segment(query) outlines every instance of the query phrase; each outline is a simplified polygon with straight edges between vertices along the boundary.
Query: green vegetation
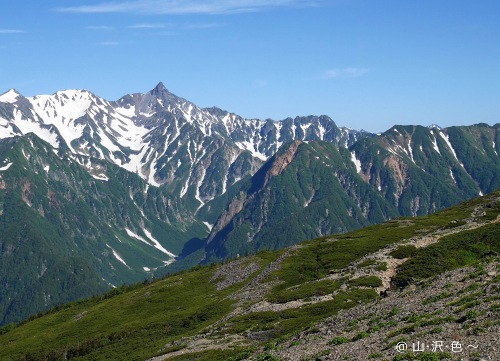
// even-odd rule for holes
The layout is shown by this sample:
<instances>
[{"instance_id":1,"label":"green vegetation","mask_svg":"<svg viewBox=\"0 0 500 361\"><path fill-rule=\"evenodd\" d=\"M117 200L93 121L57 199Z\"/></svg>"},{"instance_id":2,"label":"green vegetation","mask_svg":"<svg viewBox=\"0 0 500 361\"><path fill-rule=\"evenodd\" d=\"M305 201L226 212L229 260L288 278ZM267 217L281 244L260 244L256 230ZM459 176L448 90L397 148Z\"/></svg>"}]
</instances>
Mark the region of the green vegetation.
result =
<instances>
[{"instance_id":1,"label":"green vegetation","mask_svg":"<svg viewBox=\"0 0 500 361\"><path fill-rule=\"evenodd\" d=\"M369 333L364 331L359 333L353 338L353 342L354 341L362 339L369 337Z\"/></svg>"},{"instance_id":2,"label":"green vegetation","mask_svg":"<svg viewBox=\"0 0 500 361\"><path fill-rule=\"evenodd\" d=\"M379 262L376 268L376 270L382 271L386 271L387 269L387 263L385 262Z\"/></svg>"},{"instance_id":3,"label":"green vegetation","mask_svg":"<svg viewBox=\"0 0 500 361\"><path fill-rule=\"evenodd\" d=\"M358 264L358 267L362 268L363 267L367 267L373 265L377 263L376 261L371 259L372 260L366 260Z\"/></svg>"},{"instance_id":4,"label":"green vegetation","mask_svg":"<svg viewBox=\"0 0 500 361\"><path fill-rule=\"evenodd\" d=\"M377 293L370 289L353 289L347 292L341 292L334 296L333 300L313 304L305 305L298 309L297 308L276 312L257 312L246 315L234 317L231 321L232 326L225 332L230 333L261 333L266 330L266 338L273 339L287 335L291 335L320 320L333 315L342 309L347 309L357 305L359 303L369 302L378 298Z\"/></svg>"},{"instance_id":5,"label":"green vegetation","mask_svg":"<svg viewBox=\"0 0 500 361\"><path fill-rule=\"evenodd\" d=\"M0 160L8 159L13 164L7 171L1 171L0 204L0 293L0 325L24 320L37 313L44 312L58 305L104 293L114 286L151 279L152 274L143 270L144 266L161 271L169 257L157 249L129 236L124 230L125 226L146 240L145 228L157 239L161 240L164 247L177 254L181 252L185 238L203 237L207 232L197 223L185 222L183 228L168 222L178 211L179 206L165 189L147 188L145 182L138 176L109 163L92 160L93 166L102 166L109 178L108 182L97 181L75 160L70 159L60 148L61 155L55 154L52 147L32 134L23 137L5 139L0 142ZM123 259L126 265L115 256L115 252ZM169 203L169 207L159 201Z\"/></svg>"},{"instance_id":6,"label":"green vegetation","mask_svg":"<svg viewBox=\"0 0 500 361\"><path fill-rule=\"evenodd\" d=\"M117 355L127 355L128 360L139 360L153 356L156 351L175 338L197 332L230 311L232 302L224 297L231 292L231 288L219 293L214 297L205 296L216 293L214 285L208 281L213 271L208 267L187 273L183 273L140 287L134 287L124 292L113 292L101 299L91 299L71 304L60 311L51 313L14 329L4 334L1 342L3 355L36 360L48 358L62 358L63 354L84 359L101 360L118 359ZM51 345L49 352L46 347L47 343Z\"/></svg>"},{"instance_id":7,"label":"green vegetation","mask_svg":"<svg viewBox=\"0 0 500 361\"><path fill-rule=\"evenodd\" d=\"M439 242L422 249L418 249L414 257L404 263L400 268L395 278L395 284L399 287L404 287L413 281L430 277L436 275L445 271L472 264L480 260L485 257L500 253L500 227L496 224L491 224L479 228L475 230L467 231L445 237Z\"/></svg>"},{"instance_id":8,"label":"green vegetation","mask_svg":"<svg viewBox=\"0 0 500 361\"><path fill-rule=\"evenodd\" d=\"M300 299L308 299L311 297L327 295L332 293L340 288L342 281L337 280L333 281L325 280L323 281L310 282L287 289L283 289L280 287L276 287L268 294L267 298L270 302L283 303Z\"/></svg>"},{"instance_id":9,"label":"green vegetation","mask_svg":"<svg viewBox=\"0 0 500 361\"><path fill-rule=\"evenodd\" d=\"M334 337L329 343L329 345L337 345L349 342L351 341L350 339L346 337L338 336L339 337Z\"/></svg>"},{"instance_id":10,"label":"green vegetation","mask_svg":"<svg viewBox=\"0 0 500 361\"><path fill-rule=\"evenodd\" d=\"M210 282L218 266L201 266L160 279L130 286L121 286L103 295L61 306L16 326L11 324L0 327L0 358L8 360L61 360L64 354L68 360L106 360L113 359L142 360L169 352L185 351L185 354L175 356L172 360L241 360L251 357L257 360L274 360L277 351L293 340L297 342L297 335L319 333L320 328L317 323L336 315L342 310L377 301L379 296L373 288L380 286L381 280L374 276L364 276L349 280L345 278L330 280L324 277L357 263L361 258L387 245L445 227L451 220L469 216L478 201L471 201L464 205L429 216L412 219L396 219L385 224L338 236L321 238L303 243L282 260L281 267L261 278L255 272L246 280L218 292L214 282ZM329 340L328 351L343 343L361 340L381 330L386 331L385 346L388 350L400 340L408 341L407 334L440 334L445 328L444 323L458 323L472 334L487 332L495 323L477 323L485 315L476 309L478 296L484 290L473 283L462 291L453 293L453 287L446 286L423 301L426 305L441 302L453 308L453 316L438 310L424 314L405 314L405 310L396 307L380 315L372 312L348 324L344 332ZM397 275L405 280L420 280L427 275L431 277L464 264L474 264L472 281L486 275L487 267L481 262L498 253L499 226L495 223L441 238L440 242L419 250L403 264ZM279 311L246 312L252 304L242 288L258 279L265 299L276 304L302 299L294 309L273 304ZM245 261L258 263L263 270L285 252L264 251L253 256ZM226 348L216 347L200 352L191 349L190 338L201 335ZM446 358L448 354L428 353L395 355L401 360L429 360ZM498 312L498 295L492 294L488 299L494 306L487 312ZM331 300L321 302L314 297L332 294ZM228 316L238 305L243 312ZM377 267L378 263L370 263L364 267ZM366 320L367 326L360 326L360 319ZM235 340L231 345L225 342L234 336ZM373 353L372 359L380 358L379 353ZM341 284L348 284L347 289L340 289ZM236 293L243 290L241 300Z\"/></svg>"},{"instance_id":11,"label":"green vegetation","mask_svg":"<svg viewBox=\"0 0 500 361\"><path fill-rule=\"evenodd\" d=\"M178 361L238 361L246 359L254 353L255 349L253 348L234 348L236 349L224 350L209 350L201 352L195 353L191 353L184 355L180 355L172 358L169 360ZM269 358L268 360L273 360Z\"/></svg>"},{"instance_id":12,"label":"green vegetation","mask_svg":"<svg viewBox=\"0 0 500 361\"><path fill-rule=\"evenodd\" d=\"M391 256L398 259L402 259L411 257L415 255L416 253L416 247L412 245L404 245L399 247L395 250L390 253Z\"/></svg>"},{"instance_id":13,"label":"green vegetation","mask_svg":"<svg viewBox=\"0 0 500 361\"><path fill-rule=\"evenodd\" d=\"M455 209L415 221L409 218L396 220L398 216L424 215L473 197L479 193L478 183L485 194L500 187L498 156L492 146L492 140L498 145L498 125L450 128L449 138L468 172L459 166L450 151L437 153L433 150L435 141L443 150L448 149L442 138L437 138L425 127L398 127L403 135L411 135L416 151L414 162L404 156L395 165L388 161L387 142L398 141L391 132L375 138L369 137L359 141L348 150L327 142L304 142L298 146L291 162L277 175L269 175L277 157L271 158L253 177L244 177L199 210L194 187L190 187L184 198L179 197L180 190L187 181L191 170L189 151L195 151L194 142L180 144L176 155L168 148L157 164L158 176L173 179L172 183L150 188L140 177L104 160L93 159L92 164L106 172L108 181L95 180L82 165L87 159L72 155L64 144L56 151L33 134L0 141L0 159L3 165L13 163L9 169L1 172L0 203L0 326L24 320L35 314L65 303L99 294L113 287L159 277L194 266L207 256L206 262L255 253L263 249L276 250L322 234L340 234L388 219L394 220L383 226L360 231L351 238L341 235L330 245L331 237L297 252L296 257L304 257L295 275L283 277L282 291L306 281L316 281L329 273L358 261L365 255L386 245L436 228L456 230L464 224L464 214L470 215L470 201L462 209ZM208 149L212 161L205 175L202 193L214 195L221 191L221 175L225 173L229 143L215 149ZM241 195L244 202L243 208L209 244L204 241L209 229L200 222L214 223L233 199ZM256 164L249 152L243 152L234 163L227 177L229 184L236 180L236 173L248 175ZM384 188L379 190L361 178L352 162L353 150L363 163L372 164L370 179L380 181ZM331 292L333 286L300 291L296 294L283 294L283 299L307 298ZM177 262L166 266L169 257L147 242L149 232L168 250L180 256ZM484 216L477 214L475 218L493 220L499 212L494 206L484 204ZM393 166L406 170L403 188L395 176ZM278 151L277 158L290 150L289 142ZM147 241L143 242L130 235L130 230ZM172 178L173 164L181 164ZM7 118L11 116L6 107L1 113ZM362 267L378 267L366 261ZM453 173L454 183L449 175L450 167Z\"/></svg>"},{"instance_id":14,"label":"green vegetation","mask_svg":"<svg viewBox=\"0 0 500 361\"><path fill-rule=\"evenodd\" d=\"M373 287L373 288L382 286L382 282L381 279L375 276L363 276L365 277L361 277L354 279L349 280L349 284L352 286L361 287Z\"/></svg>"},{"instance_id":15,"label":"green vegetation","mask_svg":"<svg viewBox=\"0 0 500 361\"><path fill-rule=\"evenodd\" d=\"M453 293L446 291L443 292L437 295L424 300L423 303L423 304L427 304L436 302L443 299L447 298L453 295Z\"/></svg>"}]
</instances>

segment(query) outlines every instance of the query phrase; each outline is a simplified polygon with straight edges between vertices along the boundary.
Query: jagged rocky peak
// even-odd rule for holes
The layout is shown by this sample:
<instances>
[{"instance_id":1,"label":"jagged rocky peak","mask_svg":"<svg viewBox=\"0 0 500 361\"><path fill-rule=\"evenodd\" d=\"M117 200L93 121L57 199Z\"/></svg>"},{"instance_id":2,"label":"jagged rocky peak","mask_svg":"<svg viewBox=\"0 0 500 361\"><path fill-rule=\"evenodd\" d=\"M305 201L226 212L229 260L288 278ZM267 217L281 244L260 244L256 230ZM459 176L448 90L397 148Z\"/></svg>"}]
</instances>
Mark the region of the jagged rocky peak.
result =
<instances>
[{"instance_id":1,"label":"jagged rocky peak","mask_svg":"<svg viewBox=\"0 0 500 361\"><path fill-rule=\"evenodd\" d=\"M163 82L160 81L156 86L151 92L152 94L157 96L162 94L164 92L169 92L165 86L164 86Z\"/></svg>"},{"instance_id":2,"label":"jagged rocky peak","mask_svg":"<svg viewBox=\"0 0 500 361\"><path fill-rule=\"evenodd\" d=\"M179 97L171 92L166 88L162 82L159 82L153 90L148 93L158 100L163 107L168 107L169 105L173 107L183 103L187 103L192 104L184 98Z\"/></svg>"},{"instance_id":3,"label":"jagged rocky peak","mask_svg":"<svg viewBox=\"0 0 500 361\"><path fill-rule=\"evenodd\" d=\"M132 109L136 115L142 114L143 115L149 116L155 113L163 111L171 111L175 108L179 108L186 105L193 105L188 101L175 95L169 91L162 82L159 82L153 89L145 93L141 93L129 94L124 96L116 102L118 106L129 110Z\"/></svg>"}]
</instances>

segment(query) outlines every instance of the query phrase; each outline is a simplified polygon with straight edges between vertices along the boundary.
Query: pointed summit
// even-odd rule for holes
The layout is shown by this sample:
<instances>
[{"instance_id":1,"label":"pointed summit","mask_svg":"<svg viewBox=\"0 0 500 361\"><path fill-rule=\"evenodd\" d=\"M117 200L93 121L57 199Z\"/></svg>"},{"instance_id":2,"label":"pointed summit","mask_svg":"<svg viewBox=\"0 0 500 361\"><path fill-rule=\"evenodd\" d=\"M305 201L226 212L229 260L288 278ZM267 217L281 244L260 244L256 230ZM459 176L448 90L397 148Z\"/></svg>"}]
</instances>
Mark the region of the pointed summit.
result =
<instances>
[{"instance_id":1,"label":"pointed summit","mask_svg":"<svg viewBox=\"0 0 500 361\"><path fill-rule=\"evenodd\" d=\"M162 93L164 92L168 92L168 91L162 82L159 82L156 86L151 92L153 95L157 96Z\"/></svg>"},{"instance_id":2,"label":"pointed summit","mask_svg":"<svg viewBox=\"0 0 500 361\"><path fill-rule=\"evenodd\" d=\"M9 103L15 103L21 95L18 91L12 88L8 91L0 95L0 102Z\"/></svg>"},{"instance_id":3,"label":"pointed summit","mask_svg":"<svg viewBox=\"0 0 500 361\"><path fill-rule=\"evenodd\" d=\"M160 103L162 107L170 105L172 108L181 106L180 103L191 103L185 99L178 96L172 93L166 88L162 82L159 82L154 89L147 93L157 99Z\"/></svg>"}]
</instances>

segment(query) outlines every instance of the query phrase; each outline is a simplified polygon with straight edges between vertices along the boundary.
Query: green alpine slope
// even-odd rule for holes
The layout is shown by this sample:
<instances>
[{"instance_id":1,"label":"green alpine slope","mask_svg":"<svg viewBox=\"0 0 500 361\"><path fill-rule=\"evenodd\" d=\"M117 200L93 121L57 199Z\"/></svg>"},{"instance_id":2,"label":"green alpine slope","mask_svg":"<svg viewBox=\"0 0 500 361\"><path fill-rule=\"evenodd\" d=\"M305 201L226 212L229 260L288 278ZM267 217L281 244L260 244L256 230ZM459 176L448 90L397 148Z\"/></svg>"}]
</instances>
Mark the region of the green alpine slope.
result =
<instances>
[{"instance_id":1,"label":"green alpine slope","mask_svg":"<svg viewBox=\"0 0 500 361\"><path fill-rule=\"evenodd\" d=\"M488 346L498 327L498 294L491 293L498 285L497 273L500 248L500 191L424 217L394 219L389 222L336 236L328 236L302 243L281 251L263 252L219 265L210 265L179 273L153 282L118 288L104 295L66 305L16 326L10 325L0 328L0 360L145 360L150 359L195 360L290 359L325 356L335 360L347 357L409 359L415 355L400 356L393 347L403 336L406 341L427 335L443 338L459 337L463 344L472 343L479 345L476 356L498 357L498 352ZM433 287L427 285L457 278L456 285ZM487 343L478 344L476 333ZM337 333L327 332L333 323ZM442 312L435 312L438 301Z\"/></svg>"},{"instance_id":2,"label":"green alpine slope","mask_svg":"<svg viewBox=\"0 0 500 361\"><path fill-rule=\"evenodd\" d=\"M183 211L182 205L157 189L148 189L144 181L135 175L108 163L102 163L102 171L106 170L106 181L97 173L97 180L86 171L84 163L92 160L71 159L62 152L58 156L52 147L35 136L30 135L20 138L11 138L0 143L0 157L6 165L0 175L0 324L21 320L35 313L51 308L55 305L101 293L116 285L140 281L150 277L154 269L163 267L173 261L175 255L181 251L184 238L204 235L206 231L196 222L193 228L189 222L170 224L168 220L178 218Z\"/></svg>"}]
</instances>

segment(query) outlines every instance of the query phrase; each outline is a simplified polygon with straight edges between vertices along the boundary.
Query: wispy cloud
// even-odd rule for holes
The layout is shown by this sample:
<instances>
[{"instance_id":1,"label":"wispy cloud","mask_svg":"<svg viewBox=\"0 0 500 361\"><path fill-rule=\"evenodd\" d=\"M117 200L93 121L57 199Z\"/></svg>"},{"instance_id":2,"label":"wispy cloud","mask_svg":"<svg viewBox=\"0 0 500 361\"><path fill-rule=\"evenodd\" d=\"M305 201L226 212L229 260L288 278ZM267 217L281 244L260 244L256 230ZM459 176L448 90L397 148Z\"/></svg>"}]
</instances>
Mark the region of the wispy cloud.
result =
<instances>
[{"instance_id":1,"label":"wispy cloud","mask_svg":"<svg viewBox=\"0 0 500 361\"><path fill-rule=\"evenodd\" d=\"M163 31L155 32L147 35L162 37L168 37L177 35L177 33L173 31L171 31L165 30L167 31Z\"/></svg>"},{"instance_id":2,"label":"wispy cloud","mask_svg":"<svg viewBox=\"0 0 500 361\"><path fill-rule=\"evenodd\" d=\"M54 9L59 12L82 13L130 13L153 14L219 14L251 12L261 11L272 8L296 6L317 6L326 0L132 0L128 1L103 2L95 5L86 5L67 7L61 7Z\"/></svg>"},{"instance_id":3,"label":"wispy cloud","mask_svg":"<svg viewBox=\"0 0 500 361\"><path fill-rule=\"evenodd\" d=\"M102 25L99 25L95 26L86 26L85 29L90 30L104 30L102 31L114 30L114 28L110 26Z\"/></svg>"},{"instance_id":4,"label":"wispy cloud","mask_svg":"<svg viewBox=\"0 0 500 361\"><path fill-rule=\"evenodd\" d=\"M0 34L16 34L25 33L25 31L24 30L16 29L0 29Z\"/></svg>"},{"instance_id":5,"label":"wispy cloud","mask_svg":"<svg viewBox=\"0 0 500 361\"><path fill-rule=\"evenodd\" d=\"M360 77L366 75L369 71L368 69L364 68L358 68L348 67L350 68L338 69L332 69L325 71L323 77L328 79L335 78L353 78Z\"/></svg>"},{"instance_id":6,"label":"wispy cloud","mask_svg":"<svg viewBox=\"0 0 500 361\"><path fill-rule=\"evenodd\" d=\"M184 28L189 29L206 29L222 27L226 26L226 24L222 23L195 23L191 24L186 24L184 27Z\"/></svg>"},{"instance_id":7,"label":"wispy cloud","mask_svg":"<svg viewBox=\"0 0 500 361\"><path fill-rule=\"evenodd\" d=\"M155 23L145 23L143 24L136 24L128 26L128 28L133 29L163 29L171 26L171 24Z\"/></svg>"}]
</instances>

